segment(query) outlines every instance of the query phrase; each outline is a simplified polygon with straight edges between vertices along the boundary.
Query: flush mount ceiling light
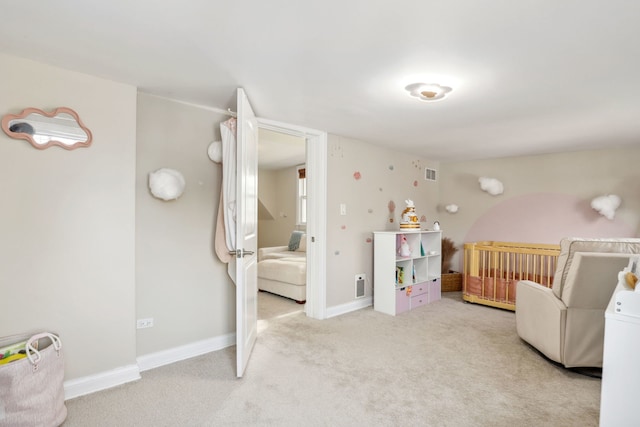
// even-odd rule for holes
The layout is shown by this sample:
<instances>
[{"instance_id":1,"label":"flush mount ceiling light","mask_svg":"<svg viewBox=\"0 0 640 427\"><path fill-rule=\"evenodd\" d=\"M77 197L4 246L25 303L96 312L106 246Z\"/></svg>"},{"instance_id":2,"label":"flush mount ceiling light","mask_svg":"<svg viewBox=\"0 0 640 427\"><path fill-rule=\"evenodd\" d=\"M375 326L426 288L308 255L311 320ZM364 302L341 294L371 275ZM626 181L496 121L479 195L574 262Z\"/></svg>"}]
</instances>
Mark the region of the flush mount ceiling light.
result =
<instances>
[{"instance_id":1,"label":"flush mount ceiling light","mask_svg":"<svg viewBox=\"0 0 640 427\"><path fill-rule=\"evenodd\" d=\"M436 101L444 98L447 93L451 92L452 88L447 86L443 86L435 83L414 83L404 87L409 93L410 96L415 97L423 101Z\"/></svg>"}]
</instances>

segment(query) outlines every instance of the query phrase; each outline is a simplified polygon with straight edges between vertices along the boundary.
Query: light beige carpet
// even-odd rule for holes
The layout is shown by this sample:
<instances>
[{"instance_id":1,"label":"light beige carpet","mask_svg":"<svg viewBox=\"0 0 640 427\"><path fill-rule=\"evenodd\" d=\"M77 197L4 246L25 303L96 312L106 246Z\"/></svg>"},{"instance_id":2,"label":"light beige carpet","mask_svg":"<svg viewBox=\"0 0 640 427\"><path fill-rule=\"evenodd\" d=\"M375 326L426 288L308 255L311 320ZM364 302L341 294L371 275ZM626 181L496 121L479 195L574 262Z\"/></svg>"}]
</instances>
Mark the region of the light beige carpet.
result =
<instances>
[{"instance_id":1,"label":"light beige carpet","mask_svg":"<svg viewBox=\"0 0 640 427\"><path fill-rule=\"evenodd\" d=\"M441 301L396 317L378 313L369 308L322 321L306 318L294 302L260 293L261 316L259 337L244 379L236 379L234 347L145 372L141 381L68 401L68 418L64 426L441 426L594 426L598 424L600 380L580 375L553 365L516 336L514 313L461 302L460 293L445 293Z\"/></svg>"}]
</instances>

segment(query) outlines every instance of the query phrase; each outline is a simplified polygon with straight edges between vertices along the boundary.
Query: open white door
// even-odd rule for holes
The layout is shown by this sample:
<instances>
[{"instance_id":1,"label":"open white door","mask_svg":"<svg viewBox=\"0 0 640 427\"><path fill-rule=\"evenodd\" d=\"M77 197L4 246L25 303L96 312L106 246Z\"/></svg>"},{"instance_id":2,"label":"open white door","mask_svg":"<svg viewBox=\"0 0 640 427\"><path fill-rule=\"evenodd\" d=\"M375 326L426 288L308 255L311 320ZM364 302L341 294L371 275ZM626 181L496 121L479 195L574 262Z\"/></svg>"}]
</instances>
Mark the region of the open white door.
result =
<instances>
[{"instance_id":1,"label":"open white door","mask_svg":"<svg viewBox=\"0 0 640 427\"><path fill-rule=\"evenodd\" d=\"M237 125L236 212L236 341L237 363L237 376L242 377L246 368L257 337L257 202L258 180L257 159L258 125L256 118L243 89L238 88L237 93Z\"/></svg>"}]
</instances>

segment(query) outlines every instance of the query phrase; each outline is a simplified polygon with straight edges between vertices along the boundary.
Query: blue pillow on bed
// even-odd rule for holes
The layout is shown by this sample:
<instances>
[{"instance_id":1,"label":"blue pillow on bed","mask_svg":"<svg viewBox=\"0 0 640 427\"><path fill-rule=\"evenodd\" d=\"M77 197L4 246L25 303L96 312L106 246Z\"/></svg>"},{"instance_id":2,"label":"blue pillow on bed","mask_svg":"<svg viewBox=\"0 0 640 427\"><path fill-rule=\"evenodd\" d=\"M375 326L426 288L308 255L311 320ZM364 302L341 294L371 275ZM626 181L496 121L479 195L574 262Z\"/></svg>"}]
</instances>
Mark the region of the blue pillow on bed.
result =
<instances>
[{"instance_id":1,"label":"blue pillow on bed","mask_svg":"<svg viewBox=\"0 0 640 427\"><path fill-rule=\"evenodd\" d=\"M297 250L300 244L301 237L303 236L304 232L302 231L293 231L290 237L288 248L289 251L293 251Z\"/></svg>"}]
</instances>

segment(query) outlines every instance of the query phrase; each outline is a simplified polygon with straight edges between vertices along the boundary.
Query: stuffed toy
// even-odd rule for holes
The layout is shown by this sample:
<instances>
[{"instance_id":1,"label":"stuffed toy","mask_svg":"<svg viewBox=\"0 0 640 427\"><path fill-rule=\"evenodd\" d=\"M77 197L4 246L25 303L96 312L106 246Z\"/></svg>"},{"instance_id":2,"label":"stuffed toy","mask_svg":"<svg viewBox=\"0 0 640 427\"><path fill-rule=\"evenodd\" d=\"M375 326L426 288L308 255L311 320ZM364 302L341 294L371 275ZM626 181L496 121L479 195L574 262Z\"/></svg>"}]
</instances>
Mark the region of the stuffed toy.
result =
<instances>
[{"instance_id":1,"label":"stuffed toy","mask_svg":"<svg viewBox=\"0 0 640 427\"><path fill-rule=\"evenodd\" d=\"M635 290L636 285L638 281L638 276L632 272L626 272L625 275L625 281L628 286L632 289Z\"/></svg>"},{"instance_id":2,"label":"stuffed toy","mask_svg":"<svg viewBox=\"0 0 640 427\"><path fill-rule=\"evenodd\" d=\"M400 236L400 243L398 251L398 254L402 257L410 257L411 255L411 250L406 237L404 234Z\"/></svg>"}]
</instances>

